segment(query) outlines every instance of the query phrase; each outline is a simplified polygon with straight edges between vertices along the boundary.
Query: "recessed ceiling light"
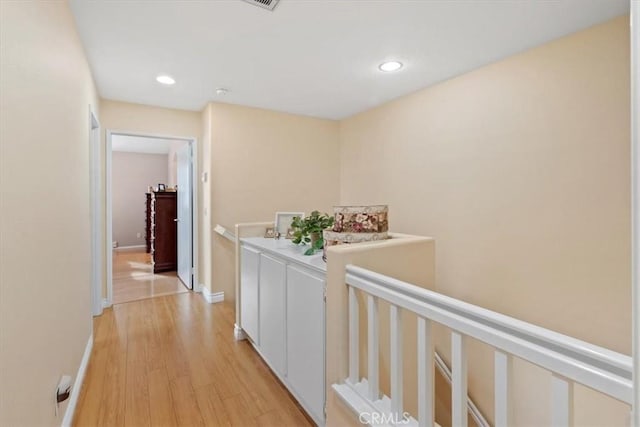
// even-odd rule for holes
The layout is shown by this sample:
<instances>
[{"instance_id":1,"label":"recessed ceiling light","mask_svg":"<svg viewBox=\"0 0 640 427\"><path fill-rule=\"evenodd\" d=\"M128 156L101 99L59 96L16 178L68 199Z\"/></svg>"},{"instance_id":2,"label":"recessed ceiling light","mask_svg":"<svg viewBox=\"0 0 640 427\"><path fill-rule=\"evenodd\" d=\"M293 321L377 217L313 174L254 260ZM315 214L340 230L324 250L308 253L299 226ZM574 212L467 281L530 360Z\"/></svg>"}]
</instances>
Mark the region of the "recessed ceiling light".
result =
<instances>
[{"instance_id":1,"label":"recessed ceiling light","mask_svg":"<svg viewBox=\"0 0 640 427\"><path fill-rule=\"evenodd\" d=\"M403 67L403 63L396 61L386 61L379 65L379 69L384 72L391 72L399 70Z\"/></svg>"},{"instance_id":2,"label":"recessed ceiling light","mask_svg":"<svg viewBox=\"0 0 640 427\"><path fill-rule=\"evenodd\" d=\"M171 85L175 84L175 79L168 75L159 75L156 77L156 81L162 84L167 85Z\"/></svg>"},{"instance_id":3,"label":"recessed ceiling light","mask_svg":"<svg viewBox=\"0 0 640 427\"><path fill-rule=\"evenodd\" d=\"M216 94L222 96L227 94L228 92L229 94L229 89L223 88L217 88L216 90Z\"/></svg>"}]
</instances>

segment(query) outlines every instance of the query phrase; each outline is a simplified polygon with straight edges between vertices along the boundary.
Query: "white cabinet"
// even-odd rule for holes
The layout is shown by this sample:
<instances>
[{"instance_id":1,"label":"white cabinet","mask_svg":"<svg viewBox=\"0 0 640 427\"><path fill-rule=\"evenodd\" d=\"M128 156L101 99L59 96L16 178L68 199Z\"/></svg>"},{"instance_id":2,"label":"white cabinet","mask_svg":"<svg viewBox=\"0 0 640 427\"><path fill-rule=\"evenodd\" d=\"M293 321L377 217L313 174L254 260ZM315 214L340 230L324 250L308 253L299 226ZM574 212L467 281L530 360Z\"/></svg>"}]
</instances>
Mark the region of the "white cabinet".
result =
<instances>
[{"instance_id":1,"label":"white cabinet","mask_svg":"<svg viewBox=\"0 0 640 427\"><path fill-rule=\"evenodd\" d=\"M325 279L296 266L288 265L287 271L287 377L289 382L314 418L323 418L325 391L324 340L325 336L325 310L324 297Z\"/></svg>"},{"instance_id":2,"label":"white cabinet","mask_svg":"<svg viewBox=\"0 0 640 427\"><path fill-rule=\"evenodd\" d=\"M241 286L240 290L241 296L240 306L241 308L241 323L245 332L255 343L259 344L259 291L258 284L259 278L260 252L244 245L241 249Z\"/></svg>"},{"instance_id":3,"label":"white cabinet","mask_svg":"<svg viewBox=\"0 0 640 427\"><path fill-rule=\"evenodd\" d=\"M324 425L325 385L325 304L324 297L326 278L326 266L320 255L303 256L304 248L293 245L290 241L259 238L242 238L241 242L240 293L241 327L251 339L255 348L290 392L318 425Z\"/></svg>"},{"instance_id":4,"label":"white cabinet","mask_svg":"<svg viewBox=\"0 0 640 427\"><path fill-rule=\"evenodd\" d=\"M285 361L285 268L285 262L267 255L260 254L259 277L259 317L260 339L259 345L261 351L273 370L280 374L286 374Z\"/></svg>"}]
</instances>

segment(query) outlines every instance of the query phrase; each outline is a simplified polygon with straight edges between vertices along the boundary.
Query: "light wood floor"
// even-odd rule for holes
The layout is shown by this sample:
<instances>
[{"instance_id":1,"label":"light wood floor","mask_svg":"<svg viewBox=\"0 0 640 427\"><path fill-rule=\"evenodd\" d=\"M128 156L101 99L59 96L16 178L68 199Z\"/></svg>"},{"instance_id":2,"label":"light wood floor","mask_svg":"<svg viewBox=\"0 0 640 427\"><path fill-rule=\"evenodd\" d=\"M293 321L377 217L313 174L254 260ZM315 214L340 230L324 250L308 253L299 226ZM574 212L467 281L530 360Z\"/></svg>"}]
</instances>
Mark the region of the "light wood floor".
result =
<instances>
[{"instance_id":1,"label":"light wood floor","mask_svg":"<svg viewBox=\"0 0 640 427\"><path fill-rule=\"evenodd\" d=\"M164 295L179 293L188 291L177 276L176 272L154 274L150 254L145 253L144 249L126 250L113 250L113 303L117 304Z\"/></svg>"},{"instance_id":2,"label":"light wood floor","mask_svg":"<svg viewBox=\"0 0 640 427\"><path fill-rule=\"evenodd\" d=\"M158 297L115 306L94 319L94 347L74 420L75 426L186 426L306 426L313 425L247 341L236 342L233 338L234 308L230 303L207 304L199 294L189 293Z\"/></svg>"}]
</instances>

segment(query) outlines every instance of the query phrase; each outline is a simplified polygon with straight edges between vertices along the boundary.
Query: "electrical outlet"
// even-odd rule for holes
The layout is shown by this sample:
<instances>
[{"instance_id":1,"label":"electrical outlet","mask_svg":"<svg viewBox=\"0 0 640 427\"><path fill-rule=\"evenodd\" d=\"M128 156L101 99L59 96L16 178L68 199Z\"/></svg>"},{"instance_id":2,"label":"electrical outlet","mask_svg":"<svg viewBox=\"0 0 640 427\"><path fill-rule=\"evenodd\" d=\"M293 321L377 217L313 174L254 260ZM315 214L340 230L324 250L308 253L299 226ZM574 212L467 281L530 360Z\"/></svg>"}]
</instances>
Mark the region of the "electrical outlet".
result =
<instances>
[{"instance_id":1,"label":"electrical outlet","mask_svg":"<svg viewBox=\"0 0 640 427\"><path fill-rule=\"evenodd\" d=\"M65 401L70 397L71 387L71 381L72 381L71 377L67 375L63 375L60 380L56 389L55 398L56 402L55 413L56 417L58 416L59 408L60 403Z\"/></svg>"}]
</instances>

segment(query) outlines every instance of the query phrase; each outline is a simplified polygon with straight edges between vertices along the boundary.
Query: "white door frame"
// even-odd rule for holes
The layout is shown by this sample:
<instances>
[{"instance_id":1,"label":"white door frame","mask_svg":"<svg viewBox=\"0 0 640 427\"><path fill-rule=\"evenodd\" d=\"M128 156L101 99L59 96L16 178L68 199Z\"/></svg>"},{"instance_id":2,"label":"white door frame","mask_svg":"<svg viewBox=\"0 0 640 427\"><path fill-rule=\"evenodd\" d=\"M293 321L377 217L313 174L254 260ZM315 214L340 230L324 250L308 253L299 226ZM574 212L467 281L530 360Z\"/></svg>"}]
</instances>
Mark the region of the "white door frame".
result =
<instances>
[{"instance_id":1,"label":"white door frame","mask_svg":"<svg viewBox=\"0 0 640 427\"><path fill-rule=\"evenodd\" d=\"M192 227L193 287L194 291L198 290L199 277L198 276L198 237L199 233L198 224L198 178L198 163L197 138L191 137L164 135L140 132L122 131L106 129L106 135L105 184L106 226L105 251L106 257L106 271L107 293L105 304L106 307L113 305L113 246L112 213L112 139L113 135L124 136L143 137L161 139L167 139L185 141L191 145L192 153Z\"/></svg>"},{"instance_id":2,"label":"white door frame","mask_svg":"<svg viewBox=\"0 0 640 427\"><path fill-rule=\"evenodd\" d=\"M632 338L633 372L632 426L640 427L640 125L639 121L640 111L640 0L630 0L630 9L631 83L631 186L632 244Z\"/></svg>"},{"instance_id":3,"label":"white door frame","mask_svg":"<svg viewBox=\"0 0 640 427\"><path fill-rule=\"evenodd\" d=\"M91 253L92 261L91 284L91 310L93 317L102 314L103 305L102 292L103 267L102 256L102 223L103 213L102 205L100 201L101 183L101 155L100 124L96 112L90 104L89 107L89 137L90 169L90 201L91 223Z\"/></svg>"}]
</instances>

